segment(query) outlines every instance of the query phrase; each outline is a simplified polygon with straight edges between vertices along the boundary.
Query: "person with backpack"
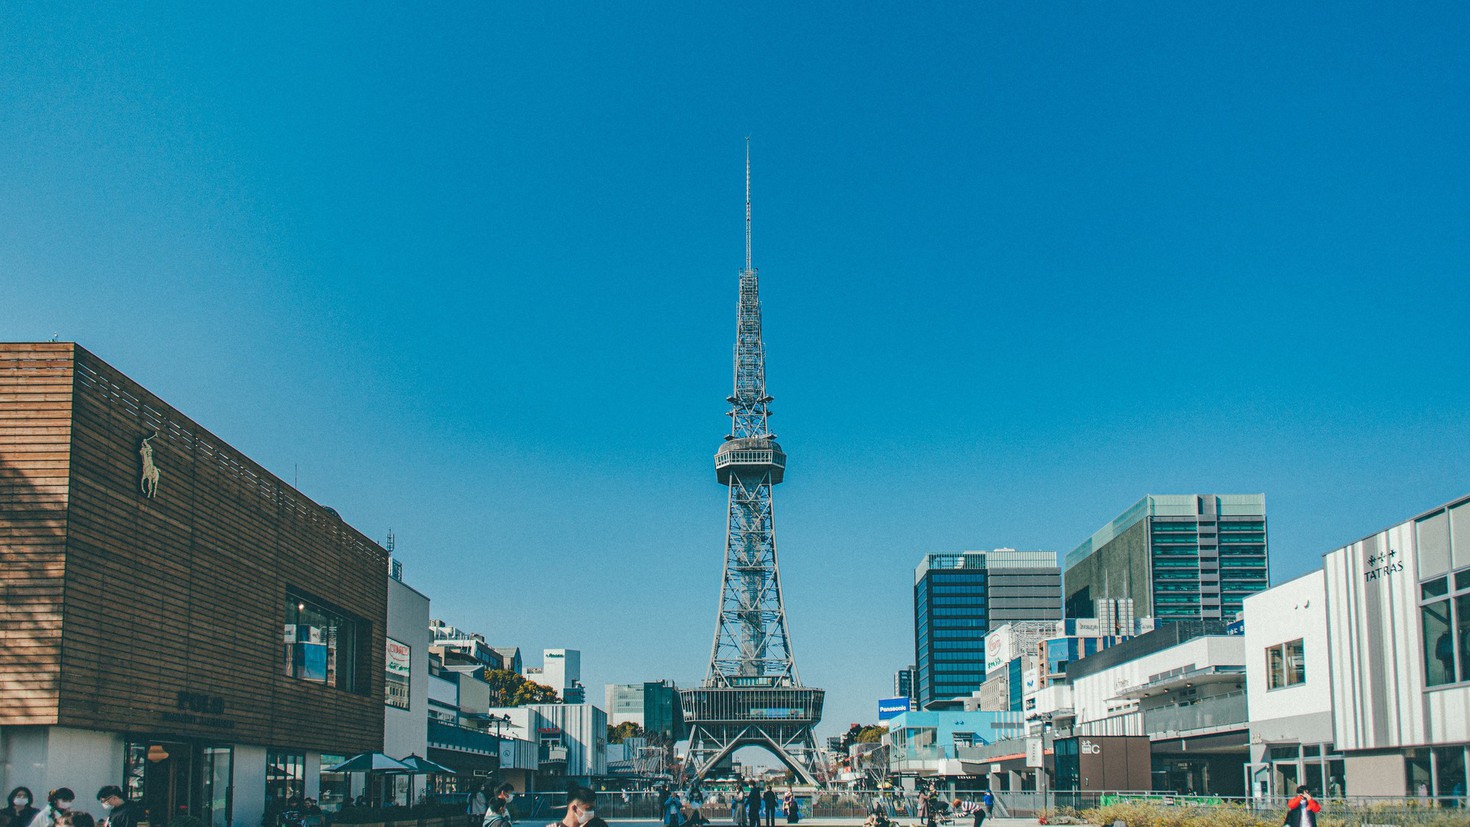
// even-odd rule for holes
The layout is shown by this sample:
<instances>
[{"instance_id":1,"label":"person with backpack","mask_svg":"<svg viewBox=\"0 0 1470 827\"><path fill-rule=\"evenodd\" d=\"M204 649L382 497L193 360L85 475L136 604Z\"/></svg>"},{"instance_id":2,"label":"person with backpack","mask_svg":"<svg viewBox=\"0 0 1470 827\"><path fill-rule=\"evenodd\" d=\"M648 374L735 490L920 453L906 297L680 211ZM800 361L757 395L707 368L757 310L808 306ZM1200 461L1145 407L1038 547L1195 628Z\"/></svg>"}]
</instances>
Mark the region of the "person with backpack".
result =
<instances>
[{"instance_id":1,"label":"person with backpack","mask_svg":"<svg viewBox=\"0 0 1470 827\"><path fill-rule=\"evenodd\" d=\"M511 821L507 813L507 802L499 795L487 798L486 809L482 823L483 827L511 827Z\"/></svg>"}]
</instances>

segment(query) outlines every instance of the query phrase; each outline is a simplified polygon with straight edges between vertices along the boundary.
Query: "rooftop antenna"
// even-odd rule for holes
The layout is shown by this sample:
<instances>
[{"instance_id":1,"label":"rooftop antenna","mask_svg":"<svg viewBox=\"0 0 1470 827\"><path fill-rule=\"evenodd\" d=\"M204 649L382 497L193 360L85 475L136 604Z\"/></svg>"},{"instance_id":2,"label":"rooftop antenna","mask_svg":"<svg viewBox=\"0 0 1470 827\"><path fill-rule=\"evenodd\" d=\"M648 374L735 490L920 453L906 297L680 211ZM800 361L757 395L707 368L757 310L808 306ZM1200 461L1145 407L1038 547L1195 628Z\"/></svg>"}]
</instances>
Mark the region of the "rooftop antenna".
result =
<instances>
[{"instance_id":1,"label":"rooftop antenna","mask_svg":"<svg viewBox=\"0 0 1470 827\"><path fill-rule=\"evenodd\" d=\"M752 271L752 233L751 210L750 181L750 136L746 135L746 188L745 221L746 225L745 232L745 255L746 265L745 270L748 272Z\"/></svg>"},{"instance_id":2,"label":"rooftop antenna","mask_svg":"<svg viewBox=\"0 0 1470 827\"><path fill-rule=\"evenodd\" d=\"M390 528L387 533L386 548L390 555L394 553L396 545L396 536L392 529Z\"/></svg>"}]
</instances>

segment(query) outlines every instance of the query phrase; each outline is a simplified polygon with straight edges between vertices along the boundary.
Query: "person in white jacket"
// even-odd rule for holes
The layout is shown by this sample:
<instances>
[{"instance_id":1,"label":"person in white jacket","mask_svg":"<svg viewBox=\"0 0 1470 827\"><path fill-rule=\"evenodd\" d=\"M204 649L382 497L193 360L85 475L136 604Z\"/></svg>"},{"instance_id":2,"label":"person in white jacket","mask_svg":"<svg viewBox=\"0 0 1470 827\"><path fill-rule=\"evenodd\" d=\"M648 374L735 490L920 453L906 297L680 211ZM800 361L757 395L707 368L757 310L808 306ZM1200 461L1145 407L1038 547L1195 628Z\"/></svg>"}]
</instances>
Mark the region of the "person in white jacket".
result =
<instances>
[{"instance_id":1,"label":"person in white jacket","mask_svg":"<svg viewBox=\"0 0 1470 827\"><path fill-rule=\"evenodd\" d=\"M75 800L75 793L69 788L63 787L51 791L48 796L48 806L39 812L30 823L29 827L55 827L57 821L61 816L70 811Z\"/></svg>"}]
</instances>

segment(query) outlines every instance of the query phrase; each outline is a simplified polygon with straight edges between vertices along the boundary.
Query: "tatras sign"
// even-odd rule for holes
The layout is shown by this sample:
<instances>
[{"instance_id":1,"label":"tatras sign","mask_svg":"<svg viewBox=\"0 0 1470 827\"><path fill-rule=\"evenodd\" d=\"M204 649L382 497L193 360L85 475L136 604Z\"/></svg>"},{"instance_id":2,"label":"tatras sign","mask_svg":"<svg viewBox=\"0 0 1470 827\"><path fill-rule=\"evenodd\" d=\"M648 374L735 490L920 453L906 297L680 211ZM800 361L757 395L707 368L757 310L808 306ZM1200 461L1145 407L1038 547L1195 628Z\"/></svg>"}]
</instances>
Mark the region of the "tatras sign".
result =
<instances>
[{"instance_id":1,"label":"tatras sign","mask_svg":"<svg viewBox=\"0 0 1470 827\"><path fill-rule=\"evenodd\" d=\"M1365 583L1391 576L1404 570L1404 564L1399 554L1396 550L1391 549L1385 553L1371 553L1366 559L1367 568L1363 573Z\"/></svg>"}]
</instances>

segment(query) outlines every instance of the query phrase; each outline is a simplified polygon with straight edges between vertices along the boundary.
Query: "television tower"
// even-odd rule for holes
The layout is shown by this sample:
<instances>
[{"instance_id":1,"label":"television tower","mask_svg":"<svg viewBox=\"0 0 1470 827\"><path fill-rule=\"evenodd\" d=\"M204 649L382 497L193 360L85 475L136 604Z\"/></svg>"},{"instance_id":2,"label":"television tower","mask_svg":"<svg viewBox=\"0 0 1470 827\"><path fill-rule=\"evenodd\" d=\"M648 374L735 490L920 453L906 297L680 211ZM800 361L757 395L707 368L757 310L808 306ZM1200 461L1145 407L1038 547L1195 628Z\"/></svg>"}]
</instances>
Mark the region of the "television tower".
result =
<instances>
[{"instance_id":1,"label":"television tower","mask_svg":"<svg viewBox=\"0 0 1470 827\"><path fill-rule=\"evenodd\" d=\"M805 783L817 784L818 759L813 729L821 718L824 690L801 686L788 634L777 559L772 488L783 480L787 457L768 428L772 397L767 394L757 271L752 264L749 139L746 154L746 259L740 275L733 394L726 399L731 405L732 430L714 457L718 482L728 488L727 533L723 581L709 670L701 686L680 691L684 714L691 731L689 765L695 778L702 778L744 746L763 747Z\"/></svg>"}]
</instances>

